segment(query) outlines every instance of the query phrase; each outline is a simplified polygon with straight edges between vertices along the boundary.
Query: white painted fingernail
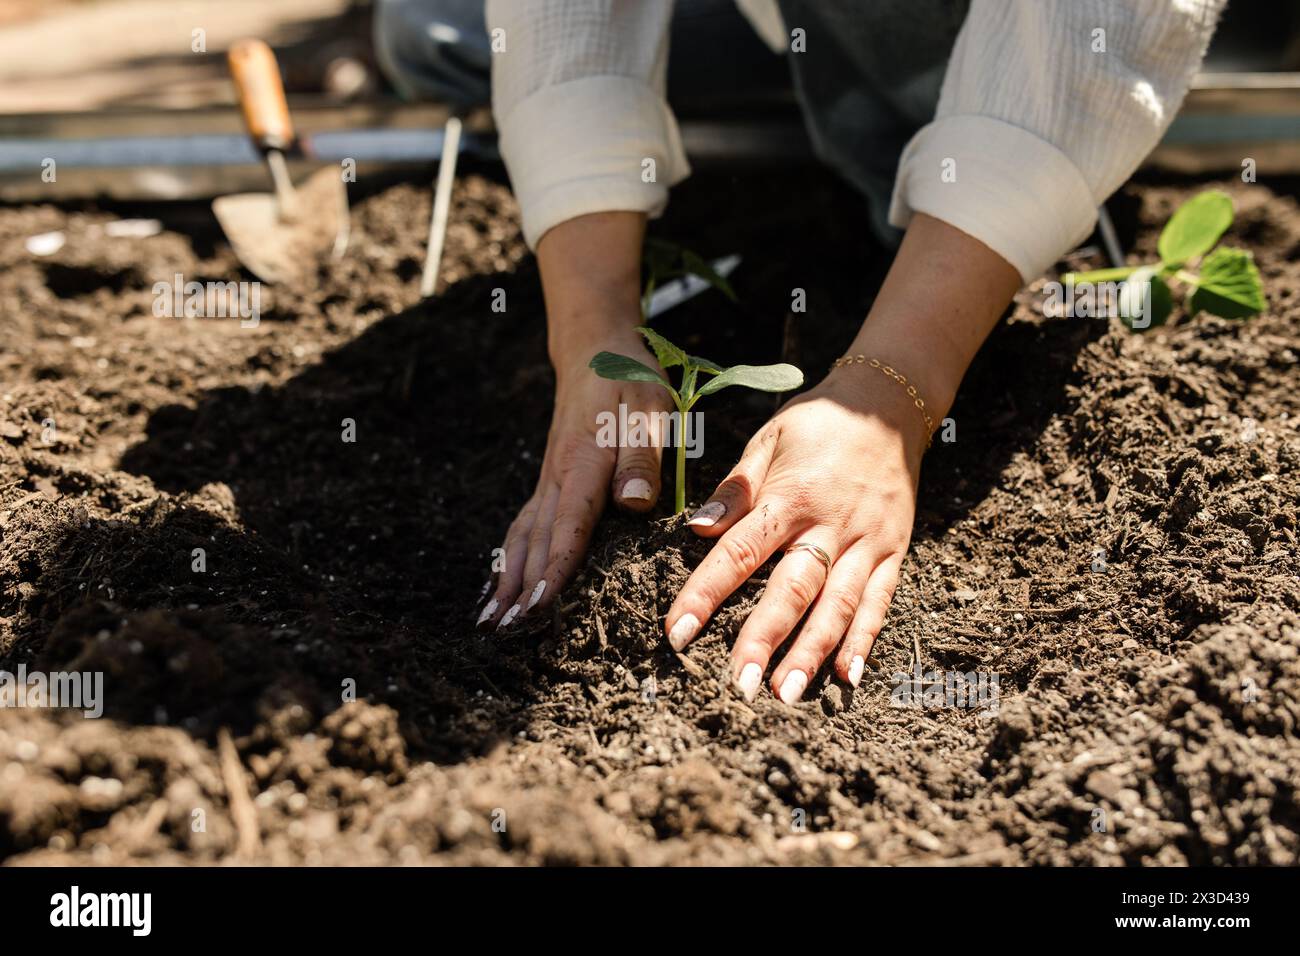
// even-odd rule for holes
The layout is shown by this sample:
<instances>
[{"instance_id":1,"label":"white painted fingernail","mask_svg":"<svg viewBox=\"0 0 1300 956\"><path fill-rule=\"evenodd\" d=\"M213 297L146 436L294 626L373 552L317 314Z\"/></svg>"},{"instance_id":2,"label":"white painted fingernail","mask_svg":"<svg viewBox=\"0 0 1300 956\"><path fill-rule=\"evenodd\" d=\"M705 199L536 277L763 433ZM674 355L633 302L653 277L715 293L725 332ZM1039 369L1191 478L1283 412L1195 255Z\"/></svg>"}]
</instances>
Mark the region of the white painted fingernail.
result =
<instances>
[{"instance_id":1,"label":"white painted fingernail","mask_svg":"<svg viewBox=\"0 0 1300 956\"><path fill-rule=\"evenodd\" d=\"M517 602L509 609L501 620L498 625L498 629L504 628L511 624L520 611L520 606Z\"/></svg>"},{"instance_id":2,"label":"white painted fingernail","mask_svg":"<svg viewBox=\"0 0 1300 956\"><path fill-rule=\"evenodd\" d=\"M669 641L674 650L681 651L696 635L700 628L700 622L696 616L688 613L684 615L674 624L669 633Z\"/></svg>"},{"instance_id":3,"label":"white painted fingernail","mask_svg":"<svg viewBox=\"0 0 1300 956\"><path fill-rule=\"evenodd\" d=\"M544 593L546 586L546 581L542 580L537 583L532 592L527 604L526 610L531 610L538 602Z\"/></svg>"},{"instance_id":4,"label":"white painted fingernail","mask_svg":"<svg viewBox=\"0 0 1300 956\"><path fill-rule=\"evenodd\" d=\"M865 660L861 655L853 656L848 673L848 679L852 686L856 688L859 684L864 672L865 664Z\"/></svg>"},{"instance_id":5,"label":"white painted fingernail","mask_svg":"<svg viewBox=\"0 0 1300 956\"><path fill-rule=\"evenodd\" d=\"M653 499L653 491L649 482L640 478L634 478L627 481L623 486L620 497L624 499L634 499L648 501Z\"/></svg>"},{"instance_id":6,"label":"white painted fingernail","mask_svg":"<svg viewBox=\"0 0 1300 956\"><path fill-rule=\"evenodd\" d=\"M790 672L780 688L780 700L787 705L793 705L799 701L808 684L808 677L806 673L800 670Z\"/></svg>"},{"instance_id":7,"label":"white painted fingernail","mask_svg":"<svg viewBox=\"0 0 1300 956\"><path fill-rule=\"evenodd\" d=\"M477 620L476 625L481 625L493 615L499 605L498 599L493 598L483 609Z\"/></svg>"},{"instance_id":8,"label":"white painted fingernail","mask_svg":"<svg viewBox=\"0 0 1300 956\"><path fill-rule=\"evenodd\" d=\"M725 515L727 511L726 505L720 501L709 501L695 512L686 523L688 526L701 527L711 527Z\"/></svg>"},{"instance_id":9,"label":"white painted fingernail","mask_svg":"<svg viewBox=\"0 0 1300 956\"><path fill-rule=\"evenodd\" d=\"M746 700L752 702L756 697L760 687L762 676L762 669L759 664L751 662L746 664L736 682Z\"/></svg>"}]
</instances>

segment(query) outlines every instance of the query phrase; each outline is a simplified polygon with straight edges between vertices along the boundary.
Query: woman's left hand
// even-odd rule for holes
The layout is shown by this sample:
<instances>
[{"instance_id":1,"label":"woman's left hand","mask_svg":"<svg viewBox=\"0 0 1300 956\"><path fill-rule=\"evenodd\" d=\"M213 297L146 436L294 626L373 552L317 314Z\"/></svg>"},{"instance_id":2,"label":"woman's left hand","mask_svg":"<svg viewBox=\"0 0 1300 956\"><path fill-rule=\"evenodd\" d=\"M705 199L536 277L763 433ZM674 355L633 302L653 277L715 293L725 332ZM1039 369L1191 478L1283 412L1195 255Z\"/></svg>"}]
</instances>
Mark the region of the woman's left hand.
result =
<instances>
[{"instance_id":1,"label":"woman's left hand","mask_svg":"<svg viewBox=\"0 0 1300 956\"><path fill-rule=\"evenodd\" d=\"M837 370L815 388L786 404L750 441L739 463L688 523L700 536L719 539L676 598L664 622L671 644L679 651L695 638L723 601L780 549L787 549L768 580L765 592L744 623L732 651L733 679L749 701L755 698L771 658L812 607L794 642L771 674L771 688L786 705L799 701L813 676L838 645L835 673L856 686L886 615L911 536L920 463L927 436L925 421L899 384L869 366L855 365ZM801 542L817 546L831 563L811 549L787 550Z\"/></svg>"}]
</instances>

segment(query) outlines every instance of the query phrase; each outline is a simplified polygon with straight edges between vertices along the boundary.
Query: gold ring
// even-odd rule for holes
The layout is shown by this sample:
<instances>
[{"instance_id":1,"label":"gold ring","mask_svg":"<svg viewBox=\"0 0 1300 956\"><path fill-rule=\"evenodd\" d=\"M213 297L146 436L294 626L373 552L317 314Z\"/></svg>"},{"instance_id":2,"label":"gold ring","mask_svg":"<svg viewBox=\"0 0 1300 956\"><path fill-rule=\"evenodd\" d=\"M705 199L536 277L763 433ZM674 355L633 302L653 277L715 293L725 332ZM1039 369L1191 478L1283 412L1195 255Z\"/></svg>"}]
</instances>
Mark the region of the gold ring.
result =
<instances>
[{"instance_id":1,"label":"gold ring","mask_svg":"<svg viewBox=\"0 0 1300 956\"><path fill-rule=\"evenodd\" d=\"M825 567L829 574L832 564L831 558L827 552L819 546L810 542L802 541L794 544L787 548L785 552L787 555L796 551L807 551L813 554Z\"/></svg>"}]
</instances>

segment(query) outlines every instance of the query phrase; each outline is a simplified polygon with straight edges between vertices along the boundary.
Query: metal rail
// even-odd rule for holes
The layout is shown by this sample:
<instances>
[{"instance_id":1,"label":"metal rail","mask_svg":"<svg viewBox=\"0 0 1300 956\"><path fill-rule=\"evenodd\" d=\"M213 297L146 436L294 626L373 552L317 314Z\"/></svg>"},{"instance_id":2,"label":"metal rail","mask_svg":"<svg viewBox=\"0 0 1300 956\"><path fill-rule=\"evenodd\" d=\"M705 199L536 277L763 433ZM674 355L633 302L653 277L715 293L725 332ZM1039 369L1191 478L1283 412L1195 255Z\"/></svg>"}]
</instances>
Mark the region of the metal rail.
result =
<instances>
[{"instance_id":1,"label":"metal rail","mask_svg":"<svg viewBox=\"0 0 1300 956\"><path fill-rule=\"evenodd\" d=\"M240 115L233 106L186 110L130 110L56 114L13 114L0 117L0 202L50 201L102 197L114 199L197 199L265 187L265 172L243 131ZM1240 170L1245 159L1254 159L1261 176L1300 173L1300 73L1252 74L1206 74L1199 76L1165 138L1148 159L1148 165L1187 174ZM298 176L324 162L355 161L358 177L385 170L427 166L437 161L442 149L442 130L452 112L443 106L389 101L344 105L303 98L292 103L295 123L305 136L305 155L290 158L291 171ZM755 120L752 109L744 120L683 119L681 126L685 148L693 162L736 161L787 162L813 158L800 115L789 104L778 104ZM496 159L495 133L487 110L466 117L460 152L489 159ZM54 159L53 180L46 170Z\"/></svg>"}]
</instances>

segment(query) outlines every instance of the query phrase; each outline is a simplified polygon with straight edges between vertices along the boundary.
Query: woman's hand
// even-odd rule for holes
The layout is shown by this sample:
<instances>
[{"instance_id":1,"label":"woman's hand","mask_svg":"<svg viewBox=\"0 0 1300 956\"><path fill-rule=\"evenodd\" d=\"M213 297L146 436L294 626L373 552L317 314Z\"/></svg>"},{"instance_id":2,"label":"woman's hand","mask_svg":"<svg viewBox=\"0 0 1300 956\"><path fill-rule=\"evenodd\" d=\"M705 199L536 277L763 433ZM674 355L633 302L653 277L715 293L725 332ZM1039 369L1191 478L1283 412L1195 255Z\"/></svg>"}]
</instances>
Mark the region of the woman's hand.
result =
<instances>
[{"instance_id":1,"label":"woman's hand","mask_svg":"<svg viewBox=\"0 0 1300 956\"><path fill-rule=\"evenodd\" d=\"M650 511L660 493L661 447L603 446L597 440L603 415L621 418L620 405L628 416L671 410L671 399L664 389L654 385L611 381L597 376L586 363L602 350L627 355L655 368L658 363L635 330L589 341L556 367L556 401L537 487L508 530L504 545L504 567L497 579L495 591L479 615L478 626L507 626L534 609L547 607L580 563L608 496L628 511Z\"/></svg>"},{"instance_id":2,"label":"woman's hand","mask_svg":"<svg viewBox=\"0 0 1300 956\"><path fill-rule=\"evenodd\" d=\"M725 599L777 551L799 543L815 545L830 559L829 569L816 551L788 550L775 567L763 595L743 625L732 652L733 678L748 700L755 697L772 656L811 608L807 621L772 674L771 688L787 705L799 700L815 673L838 645L835 673L856 686L886 615L910 539L921 456L926 440L925 422L900 385L867 365L855 365L837 371L816 388L789 402L752 438L738 464L688 523L699 535L720 540L694 572L668 612L665 623L671 644L679 651L695 637Z\"/></svg>"},{"instance_id":3,"label":"woman's hand","mask_svg":"<svg viewBox=\"0 0 1300 956\"><path fill-rule=\"evenodd\" d=\"M661 446L630 447L620 440L603 448L598 440L603 416L668 411L672 402L666 390L652 384L615 382L597 376L587 364L600 350L631 356L654 368L658 364L635 329L641 324L640 291L641 251L645 222L644 213L606 212L575 217L550 229L536 246L548 320L548 347L556 375L555 404L538 486L507 531L504 547L504 567L498 570L494 592L478 616L478 627L507 626L535 609L544 609L553 601L582 558L608 495L622 508L644 512L652 509L660 490Z\"/></svg>"},{"instance_id":4,"label":"woman's hand","mask_svg":"<svg viewBox=\"0 0 1300 956\"><path fill-rule=\"evenodd\" d=\"M868 364L854 364L834 370L819 386L788 403L750 442L739 464L689 523L701 535L719 539L678 596L664 621L669 640L678 651L692 640L725 599L778 550L806 542L827 555L829 569L813 549L790 550L777 565L757 606L743 625L732 653L733 678L748 699L755 698L771 657L811 608L807 621L772 674L771 688L787 704L798 701L817 670L836 647L835 672L856 686L888 609L910 538L921 456L928 436L925 420L904 387ZM918 212L913 219L869 317L849 351L892 364L912 381L937 428L972 358L1019 286L1022 278L1009 263L973 237L940 220Z\"/></svg>"}]
</instances>

